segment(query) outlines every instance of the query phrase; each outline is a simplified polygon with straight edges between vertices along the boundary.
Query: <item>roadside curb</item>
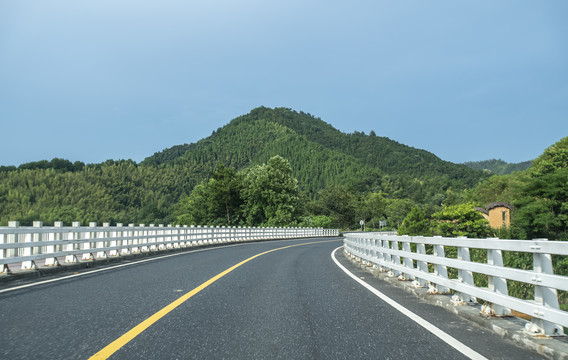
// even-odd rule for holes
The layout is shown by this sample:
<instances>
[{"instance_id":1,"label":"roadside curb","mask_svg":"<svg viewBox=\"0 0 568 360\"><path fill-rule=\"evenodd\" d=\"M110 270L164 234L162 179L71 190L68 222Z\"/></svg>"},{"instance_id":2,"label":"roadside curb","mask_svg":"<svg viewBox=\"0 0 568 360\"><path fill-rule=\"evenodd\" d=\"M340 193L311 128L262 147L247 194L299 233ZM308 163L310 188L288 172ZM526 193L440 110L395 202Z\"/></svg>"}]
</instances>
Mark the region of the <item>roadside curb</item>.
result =
<instances>
[{"instance_id":1,"label":"roadside curb","mask_svg":"<svg viewBox=\"0 0 568 360\"><path fill-rule=\"evenodd\" d=\"M481 315L481 304L458 306L451 302L451 295L429 295L426 288L416 288L412 286L411 281L401 281L394 277L390 277L387 272L382 272L368 264L359 261L344 250L341 254L354 265L371 274L377 278L401 289L431 304L442 307L448 311L466 319L474 322L481 326L490 330L501 337L512 341L516 344L526 349L533 351L546 358L557 360L568 360L568 336L558 337L554 338L550 337L536 337L527 334L523 331L525 324L529 321L512 316L506 317L489 317Z\"/></svg>"}]
</instances>

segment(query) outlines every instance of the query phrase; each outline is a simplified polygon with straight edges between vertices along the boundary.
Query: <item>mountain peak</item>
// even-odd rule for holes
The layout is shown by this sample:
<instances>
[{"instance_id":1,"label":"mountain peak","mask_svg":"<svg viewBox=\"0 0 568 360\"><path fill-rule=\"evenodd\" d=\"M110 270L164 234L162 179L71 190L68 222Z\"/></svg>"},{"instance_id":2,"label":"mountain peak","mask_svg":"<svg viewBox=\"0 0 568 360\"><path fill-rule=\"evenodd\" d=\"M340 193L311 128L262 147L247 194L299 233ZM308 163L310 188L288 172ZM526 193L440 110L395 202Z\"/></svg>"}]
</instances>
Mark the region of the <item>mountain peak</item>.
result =
<instances>
[{"instance_id":1,"label":"mountain peak","mask_svg":"<svg viewBox=\"0 0 568 360\"><path fill-rule=\"evenodd\" d=\"M313 195L326 186L342 184L354 187L360 190L373 190L393 187L389 191L397 196L404 196L406 186L425 187L425 182L436 181L444 187L464 188L474 184L486 175L467 167L443 161L430 152L410 147L384 137L358 132L351 134L344 133L322 120L308 113L300 112L287 108L271 108L260 106L232 120L209 137L192 144L174 146L145 159L142 164L156 166L187 166L198 169L205 178L220 162L238 170L248 166L266 162L272 156L281 155L290 161L294 175L308 194Z\"/></svg>"}]
</instances>

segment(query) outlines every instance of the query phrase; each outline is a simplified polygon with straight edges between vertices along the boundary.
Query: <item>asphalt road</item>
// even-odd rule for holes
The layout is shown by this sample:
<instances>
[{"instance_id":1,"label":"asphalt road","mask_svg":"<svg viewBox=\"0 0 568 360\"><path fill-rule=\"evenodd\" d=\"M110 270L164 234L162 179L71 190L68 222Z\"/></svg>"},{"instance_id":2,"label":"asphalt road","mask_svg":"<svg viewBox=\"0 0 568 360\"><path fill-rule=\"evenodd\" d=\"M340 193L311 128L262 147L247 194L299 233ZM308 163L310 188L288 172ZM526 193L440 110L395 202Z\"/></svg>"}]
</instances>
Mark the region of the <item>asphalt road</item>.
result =
<instances>
[{"instance_id":1,"label":"asphalt road","mask_svg":"<svg viewBox=\"0 0 568 360\"><path fill-rule=\"evenodd\" d=\"M128 341L122 341L110 358L115 359L463 359L467 357L351 279L335 264L330 255L343 242L338 239L312 239L263 242L188 252L169 257L96 272L85 271L86 275L0 293L0 359L88 359L146 320L147 328ZM352 267L338 250L336 258L366 282L480 354L491 359L536 359L540 358L442 309L423 302ZM258 256L227 273L154 322L147 319L216 275L257 254L281 247L306 243L312 244L290 247ZM4 285L0 290L21 284Z\"/></svg>"}]
</instances>

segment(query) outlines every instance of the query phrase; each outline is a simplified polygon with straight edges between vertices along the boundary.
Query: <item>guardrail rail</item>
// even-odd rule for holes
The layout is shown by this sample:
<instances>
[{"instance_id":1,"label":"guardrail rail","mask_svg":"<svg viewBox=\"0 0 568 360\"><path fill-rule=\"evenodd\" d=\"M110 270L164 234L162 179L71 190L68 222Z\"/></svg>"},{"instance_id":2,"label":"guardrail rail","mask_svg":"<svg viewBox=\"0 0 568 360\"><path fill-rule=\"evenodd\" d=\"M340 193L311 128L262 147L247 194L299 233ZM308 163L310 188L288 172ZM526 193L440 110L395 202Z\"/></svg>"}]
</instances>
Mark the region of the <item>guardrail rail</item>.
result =
<instances>
[{"instance_id":1,"label":"guardrail rail","mask_svg":"<svg viewBox=\"0 0 568 360\"><path fill-rule=\"evenodd\" d=\"M74 222L71 227L64 227L62 222L55 222L54 227L45 227L41 221L34 222L32 227L20 227L18 222L12 220L7 227L0 227L0 263L3 273L9 273L11 264L21 265L21 269L37 269L37 260L44 260L47 266L58 266L60 262L73 263L81 261L121 256L130 254L206 245L275 239L283 239L338 236L338 230L334 229L290 227L283 228L271 227L220 227L167 225L150 226L130 224L126 227L119 223L115 227L105 222L102 227L90 222L88 227L81 227L79 222Z\"/></svg>"},{"instance_id":2,"label":"guardrail rail","mask_svg":"<svg viewBox=\"0 0 568 360\"><path fill-rule=\"evenodd\" d=\"M568 312L559 309L558 290L568 291L568 277L554 274L552 264L552 255L568 256L568 242L543 239L525 240L510 240L493 238L485 239L403 236L359 232L344 234L344 250L352 257L382 271L388 271L390 276L398 276L400 280L412 280L415 287L429 287L429 293L448 294L452 289L456 292L452 298L455 304L476 303L478 298L490 302L493 315L504 316L511 314L511 309L531 316L533 320L525 325L525 331L535 335L559 336L564 334L563 327L568 327ZM533 258L533 270L525 270L503 266L503 251L531 253ZM534 285L534 300L525 300L508 295L507 279ZM483 263L470 261L470 249L482 249L487 251L487 262ZM486 275L488 279L488 288L474 286L474 273ZM457 258L450 258L445 255L444 247L457 247ZM457 279L448 278L448 267L457 269ZM427 254L426 249L427 245L431 253Z\"/></svg>"}]
</instances>

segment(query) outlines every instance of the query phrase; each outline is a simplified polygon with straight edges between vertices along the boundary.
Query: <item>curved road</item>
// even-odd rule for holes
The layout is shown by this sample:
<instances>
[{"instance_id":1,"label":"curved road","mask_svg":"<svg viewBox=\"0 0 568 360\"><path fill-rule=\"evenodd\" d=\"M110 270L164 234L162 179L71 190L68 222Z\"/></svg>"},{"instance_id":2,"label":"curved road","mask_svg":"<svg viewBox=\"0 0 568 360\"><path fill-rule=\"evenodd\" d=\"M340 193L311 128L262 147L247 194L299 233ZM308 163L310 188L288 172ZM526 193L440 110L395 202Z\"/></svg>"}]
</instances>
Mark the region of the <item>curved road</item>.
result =
<instances>
[{"instance_id":1,"label":"curved road","mask_svg":"<svg viewBox=\"0 0 568 360\"><path fill-rule=\"evenodd\" d=\"M45 278L33 281L31 287L15 288L28 283L13 283L0 289L0 359L86 359L90 358L137 359L456 359L475 358L476 354L493 359L539 358L444 310L423 302L350 266L339 249L334 257L356 276L451 336L472 352L461 352L381 299L347 275L332 259L332 251L343 244L340 239L305 239L251 243L178 253L171 256L84 272L74 277L57 276L55 281L44 284ZM217 278L214 277L246 259L250 260ZM187 300L173 303L182 297Z\"/></svg>"}]
</instances>

